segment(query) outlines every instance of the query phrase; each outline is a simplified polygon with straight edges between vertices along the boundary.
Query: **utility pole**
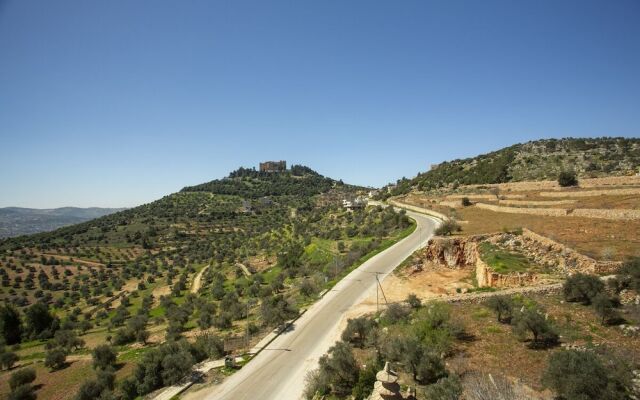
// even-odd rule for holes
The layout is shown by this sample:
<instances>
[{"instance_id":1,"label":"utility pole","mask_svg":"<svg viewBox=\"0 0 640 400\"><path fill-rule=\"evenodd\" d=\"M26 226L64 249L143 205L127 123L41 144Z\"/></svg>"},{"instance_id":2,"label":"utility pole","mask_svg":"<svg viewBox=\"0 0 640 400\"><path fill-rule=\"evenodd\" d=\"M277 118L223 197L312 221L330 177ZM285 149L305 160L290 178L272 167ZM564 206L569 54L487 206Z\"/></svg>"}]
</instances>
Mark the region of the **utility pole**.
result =
<instances>
[{"instance_id":1,"label":"utility pole","mask_svg":"<svg viewBox=\"0 0 640 400\"><path fill-rule=\"evenodd\" d=\"M379 311L379 298L378 287L382 294L386 304L388 305L388 302L385 295L380 282L379 279L379 275L383 273L379 272L374 272L377 285L376 286L376 295L377 311Z\"/></svg>"},{"instance_id":2,"label":"utility pole","mask_svg":"<svg viewBox=\"0 0 640 400\"><path fill-rule=\"evenodd\" d=\"M249 344L250 340L249 333L249 301L247 301L246 304L246 334L245 339L247 351L249 351Z\"/></svg>"}]
</instances>

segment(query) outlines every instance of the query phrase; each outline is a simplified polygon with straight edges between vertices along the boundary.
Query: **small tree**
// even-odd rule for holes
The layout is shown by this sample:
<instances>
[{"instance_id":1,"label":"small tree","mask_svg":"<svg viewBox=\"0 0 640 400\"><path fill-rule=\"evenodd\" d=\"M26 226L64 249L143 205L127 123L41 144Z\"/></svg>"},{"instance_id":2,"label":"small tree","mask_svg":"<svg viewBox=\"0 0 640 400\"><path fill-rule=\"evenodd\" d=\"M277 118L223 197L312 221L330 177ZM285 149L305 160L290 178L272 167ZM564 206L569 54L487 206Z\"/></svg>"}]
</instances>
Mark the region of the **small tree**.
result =
<instances>
[{"instance_id":1,"label":"small tree","mask_svg":"<svg viewBox=\"0 0 640 400\"><path fill-rule=\"evenodd\" d=\"M24 368L13 373L9 380L9 385L12 390L20 386L32 383L36 378L36 371L32 368Z\"/></svg>"},{"instance_id":2,"label":"small tree","mask_svg":"<svg viewBox=\"0 0 640 400\"><path fill-rule=\"evenodd\" d=\"M363 349L367 338L370 331L375 328L375 324L373 320L365 316L352 319L348 319L347 327L345 329L342 334L342 340L347 341L352 341L356 340Z\"/></svg>"},{"instance_id":3,"label":"small tree","mask_svg":"<svg viewBox=\"0 0 640 400\"><path fill-rule=\"evenodd\" d=\"M19 360L19 357L13 352L8 351L4 351L4 349L3 348L0 352L0 365L3 369L7 369L8 370L12 368L15 363Z\"/></svg>"},{"instance_id":4,"label":"small tree","mask_svg":"<svg viewBox=\"0 0 640 400\"><path fill-rule=\"evenodd\" d=\"M356 385L359 375L359 366L353 354L351 347L346 342L339 342L329 349L328 354L321 357L319 361L321 374L325 375L330 383L334 393L341 395L351 394L352 388Z\"/></svg>"},{"instance_id":5,"label":"small tree","mask_svg":"<svg viewBox=\"0 0 640 400\"><path fill-rule=\"evenodd\" d=\"M459 232L461 229L460 225L454 220L452 219L447 219L439 225L437 229L435 230L435 234L439 236L448 236L455 232Z\"/></svg>"},{"instance_id":6,"label":"small tree","mask_svg":"<svg viewBox=\"0 0 640 400\"><path fill-rule=\"evenodd\" d=\"M458 400L462 393L462 386L460 380L457 376L448 376L440 379L434 384L427 386L424 391L424 398L432 400Z\"/></svg>"},{"instance_id":7,"label":"small tree","mask_svg":"<svg viewBox=\"0 0 640 400\"><path fill-rule=\"evenodd\" d=\"M563 285L563 292L565 300L571 302L579 302L585 305L590 305L593 298L604 290L605 286L603 282L599 278L595 276L578 273L568 278Z\"/></svg>"},{"instance_id":8,"label":"small tree","mask_svg":"<svg viewBox=\"0 0 640 400\"><path fill-rule=\"evenodd\" d=\"M592 303L595 311L601 319L601 324L605 325L611 321L617 319L619 316L615 309L613 301L604 293L599 293L592 299Z\"/></svg>"},{"instance_id":9,"label":"small tree","mask_svg":"<svg viewBox=\"0 0 640 400\"><path fill-rule=\"evenodd\" d=\"M22 337L22 323L19 312L16 307L10 304L0 305L0 334L8 346L20 342Z\"/></svg>"},{"instance_id":10,"label":"small tree","mask_svg":"<svg viewBox=\"0 0 640 400\"><path fill-rule=\"evenodd\" d=\"M36 400L36 394L34 393L34 389L31 384L22 385L17 387L11 391L8 395L7 400Z\"/></svg>"},{"instance_id":11,"label":"small tree","mask_svg":"<svg viewBox=\"0 0 640 400\"><path fill-rule=\"evenodd\" d=\"M527 307L522 311L518 312L513 315L512 327L515 333L523 339L525 339L529 333L533 336L532 347L537 347L541 345L551 345L557 343L558 339L558 336L550 322L545 317L542 313L542 311L534 307Z\"/></svg>"},{"instance_id":12,"label":"small tree","mask_svg":"<svg viewBox=\"0 0 640 400\"><path fill-rule=\"evenodd\" d=\"M543 383L553 389L561 398L569 400L594 399L626 399L625 390L626 383L620 382L618 377L607 369L596 355L591 352L585 351L567 350L557 352L551 355L547 368L543 375Z\"/></svg>"},{"instance_id":13,"label":"small tree","mask_svg":"<svg viewBox=\"0 0 640 400\"><path fill-rule=\"evenodd\" d=\"M97 346L92 352L93 364L93 368L99 370L106 370L114 368L116 363L117 354L113 347L107 344Z\"/></svg>"},{"instance_id":14,"label":"small tree","mask_svg":"<svg viewBox=\"0 0 640 400\"><path fill-rule=\"evenodd\" d=\"M498 321L502 323L507 323L511 321L513 308L513 302L511 298L507 296L495 296L488 299L486 303L487 307L494 311L496 314Z\"/></svg>"},{"instance_id":15,"label":"small tree","mask_svg":"<svg viewBox=\"0 0 640 400\"><path fill-rule=\"evenodd\" d=\"M561 187L566 187L577 186L578 182L575 171L561 171L558 177L558 182Z\"/></svg>"},{"instance_id":16,"label":"small tree","mask_svg":"<svg viewBox=\"0 0 640 400\"><path fill-rule=\"evenodd\" d=\"M66 359L67 353L63 349L59 348L55 348L48 351L45 358L44 365L52 370L52 371L61 369L66 366Z\"/></svg>"}]
</instances>

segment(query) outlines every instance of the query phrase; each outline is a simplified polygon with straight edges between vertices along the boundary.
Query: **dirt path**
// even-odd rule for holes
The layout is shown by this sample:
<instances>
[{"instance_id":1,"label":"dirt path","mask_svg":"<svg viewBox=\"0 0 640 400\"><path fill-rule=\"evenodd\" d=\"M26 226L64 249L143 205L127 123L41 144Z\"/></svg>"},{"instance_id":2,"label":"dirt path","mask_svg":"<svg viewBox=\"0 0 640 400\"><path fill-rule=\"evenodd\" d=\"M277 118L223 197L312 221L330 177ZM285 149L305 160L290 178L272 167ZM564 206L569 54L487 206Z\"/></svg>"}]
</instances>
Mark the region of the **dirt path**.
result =
<instances>
[{"instance_id":1,"label":"dirt path","mask_svg":"<svg viewBox=\"0 0 640 400\"><path fill-rule=\"evenodd\" d=\"M194 278L193 283L192 283L190 292L194 294L198 292L202 285L202 277L205 271L209 268L210 264L200 270L196 276Z\"/></svg>"}]
</instances>

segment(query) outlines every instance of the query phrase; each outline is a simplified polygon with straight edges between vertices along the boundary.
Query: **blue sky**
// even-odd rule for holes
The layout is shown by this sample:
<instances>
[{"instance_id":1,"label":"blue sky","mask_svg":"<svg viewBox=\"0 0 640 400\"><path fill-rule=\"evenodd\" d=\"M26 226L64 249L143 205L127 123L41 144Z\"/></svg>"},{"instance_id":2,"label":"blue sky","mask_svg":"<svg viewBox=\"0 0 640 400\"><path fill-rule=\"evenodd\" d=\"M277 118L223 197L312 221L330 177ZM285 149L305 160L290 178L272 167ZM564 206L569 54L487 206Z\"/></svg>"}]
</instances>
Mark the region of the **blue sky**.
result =
<instances>
[{"instance_id":1,"label":"blue sky","mask_svg":"<svg viewBox=\"0 0 640 400\"><path fill-rule=\"evenodd\" d=\"M548 137L587 136L640 136L640 2L635 0L471 1L331 1L164 1L156 0L64 1L0 0L0 206L52 207L63 206L131 206L150 201L189 185L221 177L237 167L257 165L260 160L281 159L310 166L323 174L357 184L377 186L426 170L431 163L479 154L519 142Z\"/></svg>"}]
</instances>

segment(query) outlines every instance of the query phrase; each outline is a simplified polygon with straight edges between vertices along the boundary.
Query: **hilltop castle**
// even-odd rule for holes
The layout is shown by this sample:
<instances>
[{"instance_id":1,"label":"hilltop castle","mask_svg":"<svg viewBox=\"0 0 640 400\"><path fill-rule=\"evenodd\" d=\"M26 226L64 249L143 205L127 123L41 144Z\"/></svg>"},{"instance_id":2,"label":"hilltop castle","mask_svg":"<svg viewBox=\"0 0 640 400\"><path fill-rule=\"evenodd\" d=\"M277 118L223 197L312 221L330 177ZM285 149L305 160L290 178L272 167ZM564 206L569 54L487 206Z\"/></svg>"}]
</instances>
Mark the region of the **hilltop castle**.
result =
<instances>
[{"instance_id":1,"label":"hilltop castle","mask_svg":"<svg viewBox=\"0 0 640 400\"><path fill-rule=\"evenodd\" d=\"M262 162L259 164L259 168L260 172L281 172L286 171L287 167L286 166L286 161L280 160L282 161L268 161Z\"/></svg>"}]
</instances>

